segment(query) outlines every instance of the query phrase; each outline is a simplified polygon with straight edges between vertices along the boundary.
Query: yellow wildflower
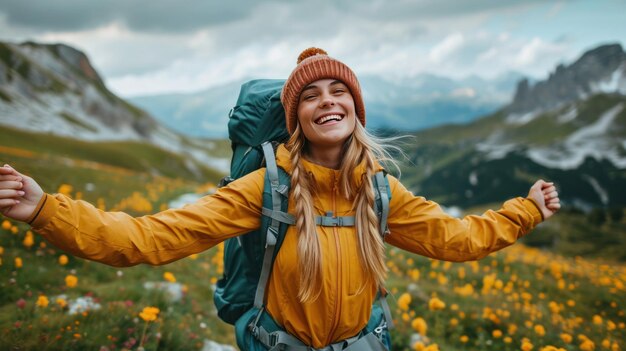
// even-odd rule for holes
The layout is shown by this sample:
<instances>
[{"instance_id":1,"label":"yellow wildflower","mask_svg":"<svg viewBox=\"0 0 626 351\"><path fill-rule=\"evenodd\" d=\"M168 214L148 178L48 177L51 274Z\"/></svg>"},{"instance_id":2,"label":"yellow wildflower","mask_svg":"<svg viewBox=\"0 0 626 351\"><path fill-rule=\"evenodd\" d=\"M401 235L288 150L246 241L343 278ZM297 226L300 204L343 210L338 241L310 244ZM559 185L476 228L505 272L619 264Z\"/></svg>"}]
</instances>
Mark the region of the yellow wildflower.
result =
<instances>
[{"instance_id":1,"label":"yellow wildflower","mask_svg":"<svg viewBox=\"0 0 626 351\"><path fill-rule=\"evenodd\" d=\"M607 322L607 330L610 331L614 330L616 329L616 325L613 321L609 320Z\"/></svg>"},{"instance_id":2,"label":"yellow wildflower","mask_svg":"<svg viewBox=\"0 0 626 351\"><path fill-rule=\"evenodd\" d=\"M40 295L37 300L36 303L37 306L44 308L48 306L49 302L48 298L44 295Z\"/></svg>"},{"instance_id":3,"label":"yellow wildflower","mask_svg":"<svg viewBox=\"0 0 626 351\"><path fill-rule=\"evenodd\" d=\"M160 311L157 307L148 306L143 309L139 314L139 315L143 320L147 322L154 321L156 320L158 315Z\"/></svg>"},{"instance_id":4,"label":"yellow wildflower","mask_svg":"<svg viewBox=\"0 0 626 351\"><path fill-rule=\"evenodd\" d=\"M63 266L67 264L68 262L68 257L65 255L61 255L58 260L59 264Z\"/></svg>"},{"instance_id":5,"label":"yellow wildflower","mask_svg":"<svg viewBox=\"0 0 626 351\"><path fill-rule=\"evenodd\" d=\"M55 302L62 308L66 307L67 305L67 301L65 299L61 298L57 298Z\"/></svg>"},{"instance_id":6,"label":"yellow wildflower","mask_svg":"<svg viewBox=\"0 0 626 351\"><path fill-rule=\"evenodd\" d=\"M496 329L494 330L493 330L492 334L493 338L501 338L503 334L501 330Z\"/></svg>"},{"instance_id":7,"label":"yellow wildflower","mask_svg":"<svg viewBox=\"0 0 626 351\"><path fill-rule=\"evenodd\" d=\"M585 351L591 351L595 350L595 345L592 340L586 339L579 345L580 350Z\"/></svg>"},{"instance_id":8,"label":"yellow wildflower","mask_svg":"<svg viewBox=\"0 0 626 351\"><path fill-rule=\"evenodd\" d=\"M172 283L177 281L173 273L169 272L165 272L163 275L163 278L167 281Z\"/></svg>"},{"instance_id":9,"label":"yellow wildflower","mask_svg":"<svg viewBox=\"0 0 626 351\"><path fill-rule=\"evenodd\" d=\"M465 343L467 343L469 339L470 338L466 335L463 335L459 338L460 342Z\"/></svg>"},{"instance_id":10,"label":"yellow wildflower","mask_svg":"<svg viewBox=\"0 0 626 351\"><path fill-rule=\"evenodd\" d=\"M31 231L27 231L26 235L23 241L23 245L28 248L32 247L34 244L34 237L32 232Z\"/></svg>"},{"instance_id":11,"label":"yellow wildflower","mask_svg":"<svg viewBox=\"0 0 626 351\"><path fill-rule=\"evenodd\" d=\"M420 334L424 336L426 335L428 326L424 319L420 317L418 317L413 320L411 324L412 328Z\"/></svg>"},{"instance_id":12,"label":"yellow wildflower","mask_svg":"<svg viewBox=\"0 0 626 351\"><path fill-rule=\"evenodd\" d=\"M572 342L573 338L570 334L565 333L561 333L563 334L560 334L560 337L563 342L568 343L568 344Z\"/></svg>"},{"instance_id":13,"label":"yellow wildflower","mask_svg":"<svg viewBox=\"0 0 626 351\"><path fill-rule=\"evenodd\" d=\"M429 309L433 311L437 310L441 310L445 308L446 305L445 304L443 301L436 297L434 297L430 299L428 305Z\"/></svg>"},{"instance_id":14,"label":"yellow wildflower","mask_svg":"<svg viewBox=\"0 0 626 351\"><path fill-rule=\"evenodd\" d=\"M4 220L2 223L2 229L6 230L10 230L12 226L11 222L7 221L9 220Z\"/></svg>"},{"instance_id":15,"label":"yellow wildflower","mask_svg":"<svg viewBox=\"0 0 626 351\"><path fill-rule=\"evenodd\" d=\"M65 282L67 287L72 288L76 287L78 280L79 279L75 276L70 274L65 277Z\"/></svg>"},{"instance_id":16,"label":"yellow wildflower","mask_svg":"<svg viewBox=\"0 0 626 351\"><path fill-rule=\"evenodd\" d=\"M594 315L592 319L593 324L600 325L602 325L602 317L598 315Z\"/></svg>"},{"instance_id":17,"label":"yellow wildflower","mask_svg":"<svg viewBox=\"0 0 626 351\"><path fill-rule=\"evenodd\" d=\"M15 267L17 268L21 268L23 266L23 262L21 258L20 257L16 257L14 260Z\"/></svg>"},{"instance_id":18,"label":"yellow wildflower","mask_svg":"<svg viewBox=\"0 0 626 351\"><path fill-rule=\"evenodd\" d=\"M534 328L535 333L541 337L543 337L545 334L545 328L541 325L535 325Z\"/></svg>"},{"instance_id":19,"label":"yellow wildflower","mask_svg":"<svg viewBox=\"0 0 626 351\"><path fill-rule=\"evenodd\" d=\"M398 307L402 310L407 311L411 302L411 295L408 293L403 293L398 299L398 303L397 301Z\"/></svg>"},{"instance_id":20,"label":"yellow wildflower","mask_svg":"<svg viewBox=\"0 0 626 351\"><path fill-rule=\"evenodd\" d=\"M534 345L529 341L525 339L525 340L522 341L521 350L524 351L529 351L533 349Z\"/></svg>"}]
</instances>

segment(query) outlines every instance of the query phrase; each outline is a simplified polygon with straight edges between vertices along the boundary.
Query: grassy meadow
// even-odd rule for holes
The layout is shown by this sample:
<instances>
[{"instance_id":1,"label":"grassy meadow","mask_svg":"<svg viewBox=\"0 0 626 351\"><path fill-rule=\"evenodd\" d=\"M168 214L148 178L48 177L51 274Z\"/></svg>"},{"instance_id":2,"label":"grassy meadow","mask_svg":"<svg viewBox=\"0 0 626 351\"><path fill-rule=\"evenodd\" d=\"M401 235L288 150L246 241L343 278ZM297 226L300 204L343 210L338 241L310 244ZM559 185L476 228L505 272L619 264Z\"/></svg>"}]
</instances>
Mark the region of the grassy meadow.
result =
<instances>
[{"instance_id":1,"label":"grassy meadow","mask_svg":"<svg viewBox=\"0 0 626 351\"><path fill-rule=\"evenodd\" d=\"M389 247L388 254L390 302L396 325L392 338L395 350L624 350L626 346L626 264L571 255L564 256L518 244L477 262L453 263L431 260ZM216 318L212 300L212 287L222 272L222 247L218 247L164 266L139 266L120 269L72 257L49 245L25 225L0 217L0 350L201 350L205 339L234 345L233 328ZM7 162L38 180L47 192L61 192L73 197L84 199L105 210L122 210L138 215L152 213L166 207L167 202L183 193L207 191L217 180L220 174L207 172L206 177L211 183L199 183L190 175L149 171L162 162L157 158L150 160L152 166L145 168L127 164L107 153L78 154L77 145L67 140L55 140L57 145L35 142L8 142L0 130L0 162ZM179 286L182 297L174 302L164 290L144 288L146 281L168 287ZM148 148L119 146L120 153L141 157ZM88 301L83 309L70 309L78 301ZM64 154L53 148L68 149Z\"/></svg>"}]
</instances>

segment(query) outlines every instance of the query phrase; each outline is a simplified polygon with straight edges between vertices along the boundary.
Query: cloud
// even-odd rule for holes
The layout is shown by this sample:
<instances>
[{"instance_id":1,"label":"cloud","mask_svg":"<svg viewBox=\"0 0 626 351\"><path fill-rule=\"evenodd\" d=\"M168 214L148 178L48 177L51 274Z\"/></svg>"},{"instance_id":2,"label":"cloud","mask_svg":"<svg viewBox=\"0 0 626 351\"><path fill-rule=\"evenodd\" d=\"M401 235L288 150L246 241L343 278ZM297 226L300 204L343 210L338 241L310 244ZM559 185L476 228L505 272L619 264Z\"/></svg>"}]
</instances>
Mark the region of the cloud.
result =
<instances>
[{"instance_id":1,"label":"cloud","mask_svg":"<svg viewBox=\"0 0 626 351\"><path fill-rule=\"evenodd\" d=\"M146 32L190 32L204 28L211 28L242 21L252 17L260 8L269 7L276 11L276 16L265 17L265 25L270 26L288 18L313 20L312 15L318 20L323 20L330 16L335 18L349 16L364 18L370 21L398 21L448 18L474 14L487 11L499 11L527 5L540 0L526 1L476 0L471 2L445 1L439 0L417 1L401 0L392 2L377 0L347 0L335 2L313 2L306 0L279 0L262 2L251 0L216 1L196 0L187 0L179 4L166 0L118 0L96 1L72 0L40 0L24 1L0 0L0 11L6 15L9 24L49 31L73 31L105 26L113 22L122 23L133 31ZM292 28L284 26L281 30L288 31ZM326 30L320 26L319 30Z\"/></svg>"},{"instance_id":2,"label":"cloud","mask_svg":"<svg viewBox=\"0 0 626 351\"><path fill-rule=\"evenodd\" d=\"M391 79L405 79L426 72L457 78L474 74L486 77L492 77L512 69L538 75L552 68L557 60L570 59L581 52L574 47L580 45L568 31L562 31L548 40L540 27L533 32L523 25L525 15L533 13L551 13L552 31L557 31L559 16L570 9L570 2L553 5L537 1L478 0L470 2L428 0L424 1L343 0L331 2L312 2L308 0L239 1L217 2L202 0L191 0L175 5L171 1L157 0L110 1L55 0L22 1L0 0L0 39L62 42L76 47L86 52L109 86L122 95L196 90L248 77L286 77L293 68L299 52L308 46L318 46L345 62L359 74L376 74ZM505 25L513 19L518 24L513 27Z\"/></svg>"},{"instance_id":3,"label":"cloud","mask_svg":"<svg viewBox=\"0 0 626 351\"><path fill-rule=\"evenodd\" d=\"M430 51L429 58L434 62L438 63L445 59L463 46L464 42L464 36L460 33L453 33L445 38L443 41L438 44Z\"/></svg>"},{"instance_id":4,"label":"cloud","mask_svg":"<svg viewBox=\"0 0 626 351\"><path fill-rule=\"evenodd\" d=\"M96 27L105 26L113 22L119 22L136 31L159 32L186 32L209 26L216 26L244 18L254 11L258 2L251 0L244 1L240 0L226 2L198 0L188 0L179 4L165 0L118 0L96 1L68 0L54 0L22 1L2 0L1 11L6 14L9 24L49 31L73 31L89 29Z\"/></svg>"}]
</instances>

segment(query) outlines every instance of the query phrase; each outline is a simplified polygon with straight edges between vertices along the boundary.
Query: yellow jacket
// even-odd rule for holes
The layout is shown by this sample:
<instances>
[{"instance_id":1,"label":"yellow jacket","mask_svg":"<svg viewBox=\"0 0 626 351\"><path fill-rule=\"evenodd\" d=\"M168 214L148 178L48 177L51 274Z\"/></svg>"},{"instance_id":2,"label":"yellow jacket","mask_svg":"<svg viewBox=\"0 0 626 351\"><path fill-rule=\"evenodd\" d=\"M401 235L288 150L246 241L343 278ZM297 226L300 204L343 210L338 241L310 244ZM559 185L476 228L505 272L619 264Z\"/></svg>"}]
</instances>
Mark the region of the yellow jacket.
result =
<instances>
[{"instance_id":1,"label":"yellow jacket","mask_svg":"<svg viewBox=\"0 0 626 351\"><path fill-rule=\"evenodd\" d=\"M265 169L260 169L220 189L215 193L181 209L172 209L152 215L135 218L120 212L102 212L85 202L72 200L62 195L45 195L34 215L33 228L53 244L77 256L115 266L129 266L141 263L160 265L203 251L225 240L248 232L259 227L260 221ZM272 271L267 292L267 310L276 322L305 343L317 348L356 335L367 323L377 288L373 284L357 295L361 282L365 280L358 258L358 242L354 227L317 227L323 255L323 285L319 299L312 303L301 304L298 300L298 284L297 235L293 226L288 229ZM453 218L442 211L437 204L412 194L394 176L389 176L391 196L388 224L391 233L386 237L387 243L402 249L436 259L452 261L476 260L514 243L519 238L526 234L542 220L541 213L531 200L523 198L510 199L497 211L488 211L481 216L467 216L462 219ZM337 192L339 172L303 160L306 170L312 174L318 187L314 205L317 214L322 215L331 210L338 216L354 216L353 204ZM277 152L277 164L290 173L289 152L281 145ZM353 175L359 179L364 170L361 166ZM289 212L294 214L293 201L290 201Z\"/></svg>"}]
</instances>

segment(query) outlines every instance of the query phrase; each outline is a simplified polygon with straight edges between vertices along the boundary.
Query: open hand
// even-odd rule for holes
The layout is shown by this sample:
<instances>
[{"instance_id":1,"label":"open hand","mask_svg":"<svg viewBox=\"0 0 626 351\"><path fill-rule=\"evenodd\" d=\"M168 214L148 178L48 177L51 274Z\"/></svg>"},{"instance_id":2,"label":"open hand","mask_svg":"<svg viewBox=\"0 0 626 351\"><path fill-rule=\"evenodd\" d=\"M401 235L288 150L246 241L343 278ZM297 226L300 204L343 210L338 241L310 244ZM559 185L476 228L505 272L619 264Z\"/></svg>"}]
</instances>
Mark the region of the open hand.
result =
<instances>
[{"instance_id":1,"label":"open hand","mask_svg":"<svg viewBox=\"0 0 626 351\"><path fill-rule=\"evenodd\" d=\"M538 180L530 189L528 197L534 200L538 204L541 211L545 220L553 215L561 208L560 201L559 197L553 182L546 182L543 180Z\"/></svg>"},{"instance_id":2,"label":"open hand","mask_svg":"<svg viewBox=\"0 0 626 351\"><path fill-rule=\"evenodd\" d=\"M31 178L20 173L8 165L0 166L0 213L7 217L20 221L25 221L32 215L44 193L41 187Z\"/></svg>"}]
</instances>

